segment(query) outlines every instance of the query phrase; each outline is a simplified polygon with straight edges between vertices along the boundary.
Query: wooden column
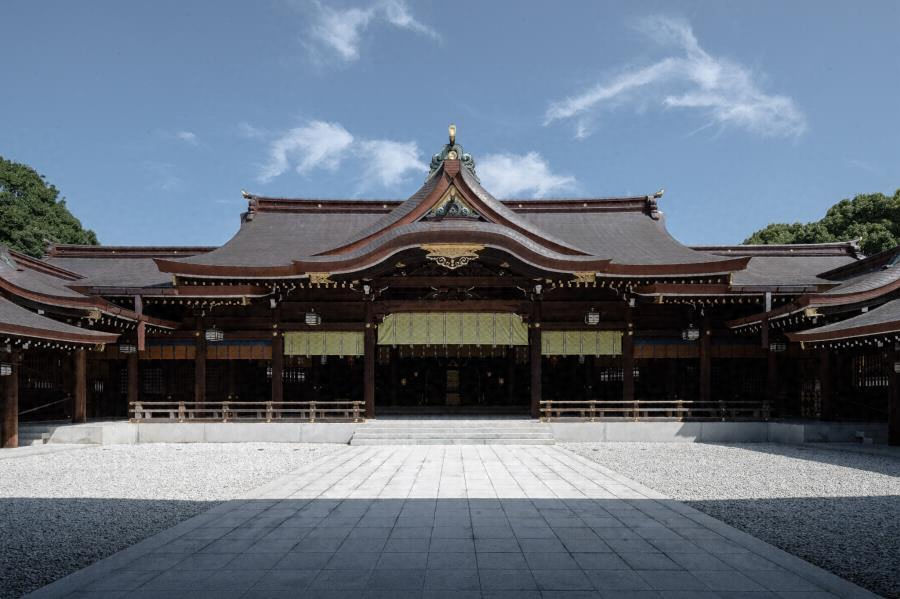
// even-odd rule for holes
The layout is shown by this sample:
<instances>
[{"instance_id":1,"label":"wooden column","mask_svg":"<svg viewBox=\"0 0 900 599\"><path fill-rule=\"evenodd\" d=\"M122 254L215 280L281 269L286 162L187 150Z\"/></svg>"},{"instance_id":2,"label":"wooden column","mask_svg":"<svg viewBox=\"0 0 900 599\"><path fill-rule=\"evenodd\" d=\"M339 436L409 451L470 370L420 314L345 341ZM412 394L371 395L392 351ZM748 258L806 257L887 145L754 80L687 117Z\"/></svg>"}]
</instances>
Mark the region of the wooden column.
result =
<instances>
[{"instance_id":1,"label":"wooden column","mask_svg":"<svg viewBox=\"0 0 900 599\"><path fill-rule=\"evenodd\" d=\"M818 352L818 357L820 392L820 419L825 420L830 420L834 418L833 395L831 368L831 357L830 350L826 347L821 347Z\"/></svg>"},{"instance_id":2,"label":"wooden column","mask_svg":"<svg viewBox=\"0 0 900 599\"><path fill-rule=\"evenodd\" d=\"M273 334L271 349L271 364L272 368L271 391L271 402L278 404L284 401L283 393L284 351L284 337L278 330Z\"/></svg>"},{"instance_id":3,"label":"wooden column","mask_svg":"<svg viewBox=\"0 0 900 599\"><path fill-rule=\"evenodd\" d=\"M390 401L391 405L397 405L398 398L399 378L399 352L396 347L392 347L389 351L390 369Z\"/></svg>"},{"instance_id":4,"label":"wooden column","mask_svg":"<svg viewBox=\"0 0 900 599\"><path fill-rule=\"evenodd\" d=\"M777 353L770 350L770 329L768 319L764 319L762 324L761 335L761 344L765 352L767 361L766 378L766 399L769 403L770 413L777 413L780 417L778 402L778 392Z\"/></svg>"},{"instance_id":5,"label":"wooden column","mask_svg":"<svg viewBox=\"0 0 900 599\"><path fill-rule=\"evenodd\" d=\"M80 348L75 350L74 355L74 375L75 373L73 396L73 414L72 419L73 423L86 423L87 406L86 360L86 349Z\"/></svg>"},{"instance_id":6,"label":"wooden column","mask_svg":"<svg viewBox=\"0 0 900 599\"><path fill-rule=\"evenodd\" d=\"M531 373L531 389L530 410L533 418L540 418L540 403L542 395L542 364L541 341L541 304L539 299L532 302L532 311L529 332L530 365Z\"/></svg>"},{"instance_id":7,"label":"wooden column","mask_svg":"<svg viewBox=\"0 0 900 599\"><path fill-rule=\"evenodd\" d=\"M131 403L139 401L139 355L137 351L127 355L127 399L129 412L131 408Z\"/></svg>"},{"instance_id":8,"label":"wooden column","mask_svg":"<svg viewBox=\"0 0 900 599\"><path fill-rule=\"evenodd\" d=\"M367 418L375 418L375 376L376 354L376 345L375 326L372 301L366 301L365 310L364 351L364 398L366 414Z\"/></svg>"},{"instance_id":9,"label":"wooden column","mask_svg":"<svg viewBox=\"0 0 900 599\"><path fill-rule=\"evenodd\" d=\"M195 339L195 373L194 396L194 401L200 404L204 404L206 397L206 370L207 344L204 331L201 326L201 329L197 331Z\"/></svg>"},{"instance_id":10,"label":"wooden column","mask_svg":"<svg viewBox=\"0 0 900 599\"><path fill-rule=\"evenodd\" d=\"M894 372L894 364L900 361L900 351L895 350L889 365L889 408L888 439L889 445L900 446L900 374Z\"/></svg>"},{"instance_id":11,"label":"wooden column","mask_svg":"<svg viewBox=\"0 0 900 599\"><path fill-rule=\"evenodd\" d=\"M507 398L508 405L513 405L516 403L515 390L516 354L516 347L509 347L507 350L507 372L506 376Z\"/></svg>"},{"instance_id":12,"label":"wooden column","mask_svg":"<svg viewBox=\"0 0 900 599\"><path fill-rule=\"evenodd\" d=\"M628 304L626 304L624 317L625 323L625 329L622 340L622 359L621 359L623 374L622 399L629 402L634 401L635 397L634 382L634 341L633 318L633 308Z\"/></svg>"},{"instance_id":13,"label":"wooden column","mask_svg":"<svg viewBox=\"0 0 900 599\"><path fill-rule=\"evenodd\" d=\"M18 367L19 356L18 352L12 352L10 356L10 362L12 366L12 373L4 378L4 403L2 429L0 433L0 447L5 448L14 448L18 447L18 381L19 365Z\"/></svg>"},{"instance_id":14,"label":"wooden column","mask_svg":"<svg viewBox=\"0 0 900 599\"><path fill-rule=\"evenodd\" d=\"M699 346L699 398L701 402L707 402L711 401L711 324L708 317L704 317L702 324L700 341Z\"/></svg>"}]
</instances>

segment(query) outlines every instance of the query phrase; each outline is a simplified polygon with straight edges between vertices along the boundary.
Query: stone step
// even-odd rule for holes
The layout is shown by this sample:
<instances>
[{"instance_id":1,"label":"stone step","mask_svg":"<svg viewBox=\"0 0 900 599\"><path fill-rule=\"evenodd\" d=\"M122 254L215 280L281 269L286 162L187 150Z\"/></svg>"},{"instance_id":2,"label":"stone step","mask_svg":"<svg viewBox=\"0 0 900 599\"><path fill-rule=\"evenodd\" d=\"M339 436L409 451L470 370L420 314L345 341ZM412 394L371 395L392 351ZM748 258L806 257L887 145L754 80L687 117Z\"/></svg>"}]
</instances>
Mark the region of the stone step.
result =
<instances>
[{"instance_id":1,"label":"stone step","mask_svg":"<svg viewBox=\"0 0 900 599\"><path fill-rule=\"evenodd\" d=\"M522 438L463 438L459 437L406 439L398 438L359 438L355 436L350 440L350 445L489 445L493 444L502 445L552 445L556 443L554 439L526 437Z\"/></svg>"},{"instance_id":2,"label":"stone step","mask_svg":"<svg viewBox=\"0 0 900 599\"><path fill-rule=\"evenodd\" d=\"M497 429L493 428L432 428L426 427L392 428L370 427L365 425L357 428L358 432L368 432L382 434L398 434L408 432L425 432L439 434L477 433L488 434L539 434L552 432L549 428L501 428Z\"/></svg>"},{"instance_id":3,"label":"stone step","mask_svg":"<svg viewBox=\"0 0 900 599\"><path fill-rule=\"evenodd\" d=\"M543 431L526 433L518 432L499 431L495 432L467 431L415 431L411 430L397 431L370 431L363 429L355 431L355 437L384 438L423 438L427 437L440 438L449 438L453 437L466 438L524 438L528 437L541 438L553 438L552 433Z\"/></svg>"}]
</instances>

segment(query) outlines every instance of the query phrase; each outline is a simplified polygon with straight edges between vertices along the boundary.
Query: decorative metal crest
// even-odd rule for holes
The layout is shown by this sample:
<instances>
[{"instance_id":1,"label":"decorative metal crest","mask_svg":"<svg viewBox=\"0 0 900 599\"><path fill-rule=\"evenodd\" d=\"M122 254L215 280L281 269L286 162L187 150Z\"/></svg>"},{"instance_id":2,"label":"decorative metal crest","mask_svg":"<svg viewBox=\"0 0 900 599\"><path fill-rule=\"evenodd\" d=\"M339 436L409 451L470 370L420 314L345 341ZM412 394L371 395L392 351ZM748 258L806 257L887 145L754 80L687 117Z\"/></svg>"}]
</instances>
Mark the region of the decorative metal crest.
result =
<instances>
[{"instance_id":1,"label":"decorative metal crest","mask_svg":"<svg viewBox=\"0 0 900 599\"><path fill-rule=\"evenodd\" d=\"M468 264L473 260L478 259L478 252L484 249L484 245L470 244L423 244L419 247L427 252L426 258L447 269L454 270Z\"/></svg>"},{"instance_id":2,"label":"decorative metal crest","mask_svg":"<svg viewBox=\"0 0 900 599\"><path fill-rule=\"evenodd\" d=\"M573 274L577 283L591 283L595 282L596 278L594 272L574 272Z\"/></svg>"},{"instance_id":3,"label":"decorative metal crest","mask_svg":"<svg viewBox=\"0 0 900 599\"><path fill-rule=\"evenodd\" d=\"M464 168L466 168L475 179L480 182L475 171L475 162L472 156L464 151L462 146L456 143L456 129L454 125L450 125L450 132L449 143L445 144L441 151L433 156L431 160L429 173L426 181L432 177L446 159L455 160L459 160Z\"/></svg>"},{"instance_id":4,"label":"decorative metal crest","mask_svg":"<svg viewBox=\"0 0 900 599\"><path fill-rule=\"evenodd\" d=\"M439 220L446 217L453 218L480 219L480 214L459 197L454 188L447 196L444 200L434 206L425 217L426 220Z\"/></svg>"},{"instance_id":5,"label":"decorative metal crest","mask_svg":"<svg viewBox=\"0 0 900 599\"><path fill-rule=\"evenodd\" d=\"M326 272L308 272L310 283L319 285L320 284L332 284L333 282L330 278L330 273Z\"/></svg>"}]
</instances>

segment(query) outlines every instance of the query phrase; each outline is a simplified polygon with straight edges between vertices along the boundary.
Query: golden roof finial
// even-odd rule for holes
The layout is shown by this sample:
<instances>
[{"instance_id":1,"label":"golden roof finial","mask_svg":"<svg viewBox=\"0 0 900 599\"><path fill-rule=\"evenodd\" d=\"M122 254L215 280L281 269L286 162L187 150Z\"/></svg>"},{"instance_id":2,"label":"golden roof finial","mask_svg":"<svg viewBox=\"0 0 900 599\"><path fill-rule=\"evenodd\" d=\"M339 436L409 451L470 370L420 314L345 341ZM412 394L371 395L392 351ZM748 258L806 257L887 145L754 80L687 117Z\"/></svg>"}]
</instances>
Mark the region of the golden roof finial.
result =
<instances>
[{"instance_id":1,"label":"golden roof finial","mask_svg":"<svg viewBox=\"0 0 900 599\"><path fill-rule=\"evenodd\" d=\"M449 134L449 142L451 146L455 145L456 135L456 127L454 124L450 124L448 128Z\"/></svg>"}]
</instances>

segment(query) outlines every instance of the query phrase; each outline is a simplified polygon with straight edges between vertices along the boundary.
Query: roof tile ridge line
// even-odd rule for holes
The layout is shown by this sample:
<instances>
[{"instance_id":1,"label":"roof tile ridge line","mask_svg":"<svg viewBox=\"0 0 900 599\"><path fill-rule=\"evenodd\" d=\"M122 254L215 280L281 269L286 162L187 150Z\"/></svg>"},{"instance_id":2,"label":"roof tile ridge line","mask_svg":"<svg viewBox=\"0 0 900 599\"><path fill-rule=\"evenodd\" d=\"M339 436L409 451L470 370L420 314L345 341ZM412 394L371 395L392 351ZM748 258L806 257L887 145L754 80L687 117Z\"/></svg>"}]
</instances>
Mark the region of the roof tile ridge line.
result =
<instances>
[{"instance_id":1,"label":"roof tile ridge line","mask_svg":"<svg viewBox=\"0 0 900 599\"><path fill-rule=\"evenodd\" d=\"M51 247L45 258L107 258L130 257L153 257L161 254L166 256L177 255L183 257L209 252L219 248L219 246L191 246L187 245L175 246L150 245L144 246L126 246L61 244Z\"/></svg>"},{"instance_id":2,"label":"roof tile ridge line","mask_svg":"<svg viewBox=\"0 0 900 599\"><path fill-rule=\"evenodd\" d=\"M30 269L50 275L63 280L72 281L77 281L86 277L73 271L50 264L45 261L11 249L6 249L19 266L26 266Z\"/></svg>"},{"instance_id":3,"label":"roof tile ridge line","mask_svg":"<svg viewBox=\"0 0 900 599\"><path fill-rule=\"evenodd\" d=\"M636 196L606 197L585 196L581 197L514 198L495 199L501 204L516 212L541 211L552 212L554 208L560 209L567 208L594 208L599 207L618 208L622 205L634 204L636 209L640 209L657 220L659 214L658 201L664 194L664 189L653 194Z\"/></svg>"},{"instance_id":4,"label":"roof tile ridge line","mask_svg":"<svg viewBox=\"0 0 900 599\"><path fill-rule=\"evenodd\" d=\"M796 244L726 244L704 245L689 245L691 249L710 252L758 253L758 255L774 255L781 251L792 255L812 257L813 256L846 256L857 257L858 253L857 247L850 242L824 242L822 243ZM803 253L807 251L811 252L814 250L832 250L832 253Z\"/></svg>"},{"instance_id":5,"label":"roof tile ridge line","mask_svg":"<svg viewBox=\"0 0 900 599\"><path fill-rule=\"evenodd\" d=\"M56 331L49 328L39 328L9 323L0 323L0 330L5 335L28 337L45 340L69 343L92 344L98 344L115 343L121 335L117 333L110 333L88 329L82 329L84 333ZM61 324L67 324L50 318L46 319ZM92 336L96 337L90 340Z\"/></svg>"}]
</instances>

